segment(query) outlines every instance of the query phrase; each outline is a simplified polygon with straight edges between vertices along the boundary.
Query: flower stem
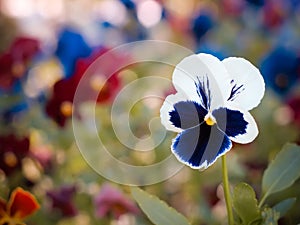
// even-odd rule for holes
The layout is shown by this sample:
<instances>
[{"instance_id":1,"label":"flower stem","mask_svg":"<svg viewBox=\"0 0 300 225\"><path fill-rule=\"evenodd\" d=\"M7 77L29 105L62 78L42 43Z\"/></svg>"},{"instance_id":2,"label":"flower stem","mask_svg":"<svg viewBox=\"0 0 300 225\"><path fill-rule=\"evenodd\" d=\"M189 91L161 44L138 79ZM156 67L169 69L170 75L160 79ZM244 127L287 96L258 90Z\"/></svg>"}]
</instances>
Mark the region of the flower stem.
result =
<instances>
[{"instance_id":1,"label":"flower stem","mask_svg":"<svg viewBox=\"0 0 300 225\"><path fill-rule=\"evenodd\" d=\"M228 224L230 225L234 225L234 221L233 217L232 206L230 192L229 186L228 175L226 159L225 153L221 158L222 158L222 167L223 183L223 187L225 199L227 211L228 217Z\"/></svg>"}]
</instances>

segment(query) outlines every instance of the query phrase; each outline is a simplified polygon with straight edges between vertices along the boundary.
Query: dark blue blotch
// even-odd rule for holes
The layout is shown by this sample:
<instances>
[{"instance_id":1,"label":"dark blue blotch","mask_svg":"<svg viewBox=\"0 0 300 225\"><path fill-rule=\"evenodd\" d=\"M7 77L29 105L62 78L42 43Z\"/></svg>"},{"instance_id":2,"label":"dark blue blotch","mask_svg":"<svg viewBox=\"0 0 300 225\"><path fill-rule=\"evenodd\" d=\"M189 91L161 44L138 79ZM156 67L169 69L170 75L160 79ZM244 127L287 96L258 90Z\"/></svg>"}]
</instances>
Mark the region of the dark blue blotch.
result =
<instances>
[{"instance_id":1,"label":"dark blue blotch","mask_svg":"<svg viewBox=\"0 0 300 225\"><path fill-rule=\"evenodd\" d=\"M75 67L76 61L80 58L86 57L90 55L92 51L92 49L87 43L83 37L79 32L74 29L68 28L66 28L60 32L58 39L58 42L55 54L63 65L64 73L67 78L73 75Z\"/></svg>"},{"instance_id":2,"label":"dark blue blotch","mask_svg":"<svg viewBox=\"0 0 300 225\"><path fill-rule=\"evenodd\" d=\"M201 100L204 107L204 108L208 110L210 107L210 103L211 95L209 85L209 81L207 77L206 78L205 80L200 80L199 76L198 78L197 76L198 82L195 82L196 89L197 93Z\"/></svg>"},{"instance_id":3,"label":"dark blue blotch","mask_svg":"<svg viewBox=\"0 0 300 225\"><path fill-rule=\"evenodd\" d=\"M218 127L222 130L230 137L235 137L239 135L245 134L248 123L244 118L243 113L237 110L232 110L225 108L220 108L218 109L213 111L212 113L215 118L216 118Z\"/></svg>"},{"instance_id":4,"label":"dark blue blotch","mask_svg":"<svg viewBox=\"0 0 300 225\"><path fill-rule=\"evenodd\" d=\"M215 126L208 126L205 122L199 126L186 130L181 133L174 139L172 147L174 154L184 163L189 165L193 167L199 168L204 166L205 161L207 161L207 166L211 165L216 159L219 156L227 150L231 148L231 142L228 137Z\"/></svg>"},{"instance_id":5,"label":"dark blue blotch","mask_svg":"<svg viewBox=\"0 0 300 225\"><path fill-rule=\"evenodd\" d=\"M187 129L198 125L205 120L204 119L204 118L207 113L207 109L206 111L202 106L195 102L189 101L182 101L175 104L174 105L174 110L170 112L169 113L171 122L175 127L183 129Z\"/></svg>"},{"instance_id":6,"label":"dark blue blotch","mask_svg":"<svg viewBox=\"0 0 300 225\"><path fill-rule=\"evenodd\" d=\"M239 94L243 91L245 90L244 85L236 85L238 84L234 83L234 80L232 80L231 83L233 85L230 96L229 95L228 101L233 101L238 95Z\"/></svg>"}]
</instances>

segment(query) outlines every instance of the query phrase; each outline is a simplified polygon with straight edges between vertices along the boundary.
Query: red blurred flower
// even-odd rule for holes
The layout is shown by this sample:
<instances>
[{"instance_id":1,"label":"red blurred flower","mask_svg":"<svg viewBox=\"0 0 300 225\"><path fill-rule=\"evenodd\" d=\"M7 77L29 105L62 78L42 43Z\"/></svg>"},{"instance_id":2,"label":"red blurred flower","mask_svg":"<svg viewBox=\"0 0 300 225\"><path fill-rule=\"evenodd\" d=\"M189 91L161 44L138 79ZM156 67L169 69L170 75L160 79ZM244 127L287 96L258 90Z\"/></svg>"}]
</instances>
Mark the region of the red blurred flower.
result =
<instances>
[{"instance_id":1,"label":"red blurred flower","mask_svg":"<svg viewBox=\"0 0 300 225\"><path fill-rule=\"evenodd\" d=\"M108 49L102 49L96 52L89 57L84 59L79 59L76 64L75 71L72 77L58 81L54 86L52 96L46 106L46 112L59 126L64 126L67 119L72 116L72 111L77 110L77 106L73 107L73 100L77 88L84 75L88 76L84 83L84 92L80 100L80 103L85 101L92 100L94 95L98 94L96 100L98 104L102 103L106 103L113 99L117 92L120 85L117 71L111 75L110 72L116 69L120 62L121 58L109 53L109 57L105 57L105 60L101 62L100 69L97 64L93 64L98 58L108 51ZM90 69L91 64L95 65ZM87 75L86 72L89 68L89 72Z\"/></svg>"},{"instance_id":2,"label":"red blurred flower","mask_svg":"<svg viewBox=\"0 0 300 225\"><path fill-rule=\"evenodd\" d=\"M67 119L67 118L71 117L72 113L73 104L73 100L77 84L74 83L73 79L63 79L55 83L51 99L47 102L46 107L46 112L58 125L63 126L64 126Z\"/></svg>"},{"instance_id":3,"label":"red blurred flower","mask_svg":"<svg viewBox=\"0 0 300 225\"><path fill-rule=\"evenodd\" d=\"M29 144L30 146L29 138L25 137L21 138L22 139L17 138L14 134L9 134L11 135L4 136L0 136L0 168L6 175L10 175L12 173L17 169L21 168L21 163L22 159L26 157L28 155L29 151Z\"/></svg>"},{"instance_id":4,"label":"red blurred flower","mask_svg":"<svg viewBox=\"0 0 300 225\"><path fill-rule=\"evenodd\" d=\"M15 39L9 49L0 56L0 88L7 89L11 88L15 81L22 77L25 73L28 66L31 60L34 56L39 50L39 42L34 39L24 37L20 37Z\"/></svg>"},{"instance_id":5,"label":"red blurred flower","mask_svg":"<svg viewBox=\"0 0 300 225\"><path fill-rule=\"evenodd\" d=\"M24 225L23 220L37 211L40 207L34 196L30 193L26 191L19 187L12 192L12 193L8 202L7 202L3 199L0 198L0 224L3 225L10 225L17 224Z\"/></svg>"},{"instance_id":6,"label":"red blurred flower","mask_svg":"<svg viewBox=\"0 0 300 225\"><path fill-rule=\"evenodd\" d=\"M222 0L221 3L222 10L228 15L235 17L240 16L244 9L246 5L244 4L247 3L243 0Z\"/></svg>"},{"instance_id":7,"label":"red blurred flower","mask_svg":"<svg viewBox=\"0 0 300 225\"><path fill-rule=\"evenodd\" d=\"M57 209L61 212L62 216L67 217L72 217L77 215L78 211L72 200L73 197L76 192L76 187L73 185L65 185L56 190L48 191L47 194L48 197L51 198L52 202L52 209Z\"/></svg>"},{"instance_id":8,"label":"red blurred flower","mask_svg":"<svg viewBox=\"0 0 300 225\"><path fill-rule=\"evenodd\" d=\"M287 5L286 1L278 0L272 0L270 1L266 1L265 4L262 9L263 21L264 25L268 27L269 28L275 28L279 26L283 23L286 18L288 14L288 3Z\"/></svg>"},{"instance_id":9,"label":"red blurred flower","mask_svg":"<svg viewBox=\"0 0 300 225\"><path fill-rule=\"evenodd\" d=\"M295 96L291 98L287 101L287 105L289 106L293 113L292 112L293 118L293 124L297 125L300 129L300 96Z\"/></svg>"},{"instance_id":10,"label":"red blurred flower","mask_svg":"<svg viewBox=\"0 0 300 225\"><path fill-rule=\"evenodd\" d=\"M96 209L95 213L97 217L102 218L111 214L114 218L119 219L120 216L129 213L136 214L140 213L138 208L133 201L126 197L120 190L115 187L110 185L111 184L104 184L101 189L99 194L96 196L95 201L95 205Z\"/></svg>"}]
</instances>

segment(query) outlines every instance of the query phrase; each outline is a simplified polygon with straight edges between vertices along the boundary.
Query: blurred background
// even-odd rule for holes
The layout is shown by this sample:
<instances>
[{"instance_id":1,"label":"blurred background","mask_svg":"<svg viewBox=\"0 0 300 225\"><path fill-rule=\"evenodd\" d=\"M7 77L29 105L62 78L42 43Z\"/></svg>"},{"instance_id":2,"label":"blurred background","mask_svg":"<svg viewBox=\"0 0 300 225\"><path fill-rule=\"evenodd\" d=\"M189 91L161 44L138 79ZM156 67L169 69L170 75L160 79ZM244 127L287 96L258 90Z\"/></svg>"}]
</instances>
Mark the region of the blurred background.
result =
<instances>
[{"instance_id":1,"label":"blurred background","mask_svg":"<svg viewBox=\"0 0 300 225\"><path fill-rule=\"evenodd\" d=\"M89 98L81 99L81 107L73 107L73 100L79 80L95 59L111 49L125 43L144 40L163 40L181 45L196 53L203 52L213 54L221 60L229 56L240 56L247 59L260 69L266 84L266 93L261 105L252 111L260 130L259 137L249 145L236 145L228 155L230 179L233 185L243 181L253 185L258 198L261 193L261 177L269 162L286 142L300 142L300 1L294 0L98 0L0 0L0 196L6 199L14 188L20 186L34 194L41 206L40 210L28 220L28 224L151 224L144 215L139 212L129 193L128 187L112 183L100 176L86 164L76 146L71 125L72 111L83 130L88 132L89 120ZM163 182L145 187L147 191L158 196L187 217L194 224L225 224L226 209L220 193L221 171L219 161L202 173L185 167L173 177ZM129 66L116 72L104 83L107 77L104 73L91 77L90 92L101 90L97 98L96 119L104 143L113 149L111 153L120 160L133 165L149 165L162 160L170 154L170 143L175 134L167 132L165 139L155 150L148 152L122 151L127 149L117 138L111 124L110 110L115 97L120 90L134 80L156 74L171 79L173 67L154 63L145 63ZM130 109L130 128L135 135L141 138L149 136L148 120L158 116L163 99L139 102ZM279 223L292 225L300 223L299 199L296 204ZM175 91L171 85L141 86L138 94L155 90L163 97ZM107 68L115 68L119 62L123 62L134 56L114 55L107 63ZM282 198L300 195L299 180L298 187L279 194ZM277 200L270 198L267 203L271 205ZM102 196L114 196L107 199Z\"/></svg>"}]
</instances>

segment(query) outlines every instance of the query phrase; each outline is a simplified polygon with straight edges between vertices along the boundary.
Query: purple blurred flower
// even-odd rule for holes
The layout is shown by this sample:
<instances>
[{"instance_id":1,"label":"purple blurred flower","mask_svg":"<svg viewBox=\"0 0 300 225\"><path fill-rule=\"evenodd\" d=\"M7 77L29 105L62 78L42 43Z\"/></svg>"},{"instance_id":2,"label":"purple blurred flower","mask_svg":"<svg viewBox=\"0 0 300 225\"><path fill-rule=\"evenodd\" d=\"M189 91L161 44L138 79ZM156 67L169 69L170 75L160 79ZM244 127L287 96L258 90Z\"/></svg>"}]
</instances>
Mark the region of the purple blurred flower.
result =
<instances>
[{"instance_id":1,"label":"purple blurred flower","mask_svg":"<svg viewBox=\"0 0 300 225\"><path fill-rule=\"evenodd\" d=\"M72 199L75 193L77 188L73 185L65 185L58 188L60 189L49 191L48 190L47 195L52 201L52 209L58 209L64 217L72 217L77 215L78 211L75 205L74 204Z\"/></svg>"},{"instance_id":2,"label":"purple blurred flower","mask_svg":"<svg viewBox=\"0 0 300 225\"><path fill-rule=\"evenodd\" d=\"M104 184L101 189L99 194L96 196L95 201L95 205L96 209L95 213L97 217L102 218L106 216L111 215L116 219L119 219L120 216L129 213L136 214L140 213L138 208L133 201L126 197L120 190L113 186L109 184Z\"/></svg>"}]
</instances>

